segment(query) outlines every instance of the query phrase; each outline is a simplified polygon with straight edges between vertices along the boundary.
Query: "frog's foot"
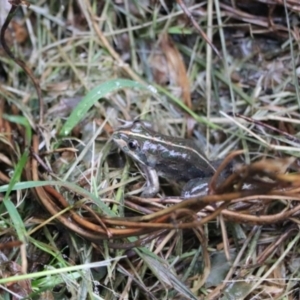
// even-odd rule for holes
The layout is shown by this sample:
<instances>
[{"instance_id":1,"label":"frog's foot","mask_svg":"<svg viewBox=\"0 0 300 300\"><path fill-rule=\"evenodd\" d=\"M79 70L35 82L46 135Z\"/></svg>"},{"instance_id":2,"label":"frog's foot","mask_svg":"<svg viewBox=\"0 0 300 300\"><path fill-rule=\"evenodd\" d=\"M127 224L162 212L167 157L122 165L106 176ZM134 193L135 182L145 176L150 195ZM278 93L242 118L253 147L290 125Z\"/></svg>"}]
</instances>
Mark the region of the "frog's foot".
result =
<instances>
[{"instance_id":1,"label":"frog's foot","mask_svg":"<svg viewBox=\"0 0 300 300\"><path fill-rule=\"evenodd\" d=\"M186 183L181 192L181 197L187 199L193 197L199 197L207 195L208 191L208 184L210 180L211 179L195 178L197 179L193 179Z\"/></svg>"},{"instance_id":2,"label":"frog's foot","mask_svg":"<svg viewBox=\"0 0 300 300\"><path fill-rule=\"evenodd\" d=\"M155 186L147 186L146 188L145 186L143 193L142 191L141 197L147 198L151 198L155 196L159 191L159 186L158 188Z\"/></svg>"}]
</instances>

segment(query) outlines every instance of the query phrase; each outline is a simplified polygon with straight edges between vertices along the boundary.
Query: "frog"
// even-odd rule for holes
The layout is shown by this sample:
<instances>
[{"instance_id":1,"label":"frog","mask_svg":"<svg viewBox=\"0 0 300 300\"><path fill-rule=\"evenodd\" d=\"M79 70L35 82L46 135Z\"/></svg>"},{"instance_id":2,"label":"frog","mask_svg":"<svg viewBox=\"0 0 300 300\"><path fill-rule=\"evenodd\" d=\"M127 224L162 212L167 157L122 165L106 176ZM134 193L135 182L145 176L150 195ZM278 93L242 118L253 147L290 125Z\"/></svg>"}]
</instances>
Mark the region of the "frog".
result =
<instances>
[{"instance_id":1,"label":"frog","mask_svg":"<svg viewBox=\"0 0 300 300\"><path fill-rule=\"evenodd\" d=\"M181 192L181 197L186 198L207 193L209 180L213 176L220 161L210 161L203 152L192 139L188 139L170 136L154 131L151 123L147 121L137 120L132 121L127 121L113 132L112 139L119 148L138 165L146 178L146 186L140 196L147 198L154 197L159 191L159 177L165 178L171 181L183 184Z\"/></svg>"}]
</instances>

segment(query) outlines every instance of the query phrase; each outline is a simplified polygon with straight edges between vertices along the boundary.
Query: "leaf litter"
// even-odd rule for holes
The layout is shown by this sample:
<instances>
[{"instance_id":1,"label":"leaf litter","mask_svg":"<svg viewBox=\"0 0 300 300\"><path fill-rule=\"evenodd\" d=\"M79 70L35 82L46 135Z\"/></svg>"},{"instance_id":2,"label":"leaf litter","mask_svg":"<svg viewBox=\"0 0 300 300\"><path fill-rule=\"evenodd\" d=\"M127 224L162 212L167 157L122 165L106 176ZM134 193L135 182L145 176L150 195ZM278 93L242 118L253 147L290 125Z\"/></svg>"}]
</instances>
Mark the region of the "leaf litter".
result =
<instances>
[{"instance_id":1,"label":"leaf litter","mask_svg":"<svg viewBox=\"0 0 300 300\"><path fill-rule=\"evenodd\" d=\"M49 297L90 298L95 297L129 299L239 299L297 297L299 221L299 101L297 44L300 6L297 1L237 1L218 0L212 6L194 1L139 1L73 2L63 6L55 2L19 7L5 34L5 39L15 57L22 59L37 78L42 92L42 102L38 102L35 89L24 71L0 49L1 116L0 121L1 177L3 188L9 183L13 166L17 164L26 146L30 145L31 156L9 200L15 205L27 231L28 246L21 245L13 228L14 218L2 206L0 227L1 277L15 284L1 282L1 296L24 297L39 297L47 289ZM178 198L178 188L168 182L161 181L161 197L146 200L139 197L145 181L140 173L109 141L112 132L120 123L117 118L129 121L138 118L154 123L156 131L169 135L194 138L211 160L224 159L217 174L227 165L232 164L233 173L220 182L215 175L210 182L210 194L199 199L183 200ZM66 136L60 136L61 129L88 92L97 86L116 79L129 79L144 85L145 89L125 88L106 94L85 112L75 117L73 130ZM63 275L49 275L39 272L110 258L119 259L106 268L78 273L71 271ZM5 115L20 116L24 115L35 130L33 138L28 141L21 123L14 123ZM194 19L221 56L217 55L195 27ZM3 6L0 11L2 26L10 7ZM22 182L33 182L37 186L29 190L22 188ZM36 277L28 280L26 274L36 273ZM16 273L25 276L16 281ZM208 24L212 18L212 34ZM40 187L39 181L50 184Z\"/></svg>"}]
</instances>

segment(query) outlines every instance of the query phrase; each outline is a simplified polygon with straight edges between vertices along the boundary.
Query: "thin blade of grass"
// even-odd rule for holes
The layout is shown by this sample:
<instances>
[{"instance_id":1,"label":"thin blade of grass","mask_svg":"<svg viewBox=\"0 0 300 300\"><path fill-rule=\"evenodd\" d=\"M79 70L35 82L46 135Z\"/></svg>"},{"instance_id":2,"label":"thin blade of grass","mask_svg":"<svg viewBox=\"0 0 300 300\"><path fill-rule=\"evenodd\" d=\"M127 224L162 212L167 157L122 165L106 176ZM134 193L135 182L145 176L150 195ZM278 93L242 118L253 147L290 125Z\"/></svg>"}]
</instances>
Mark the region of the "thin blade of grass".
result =
<instances>
[{"instance_id":1,"label":"thin blade of grass","mask_svg":"<svg viewBox=\"0 0 300 300\"><path fill-rule=\"evenodd\" d=\"M23 170L25 166L28 159L29 152L28 150L23 153L23 154L18 163L16 167L12 178L11 179L4 197L3 202L7 211L8 212L15 229L17 233L18 237L19 240L24 242L25 241L26 231L24 224L20 215L14 204L11 201L9 196L14 186L20 178Z\"/></svg>"},{"instance_id":2,"label":"thin blade of grass","mask_svg":"<svg viewBox=\"0 0 300 300\"><path fill-rule=\"evenodd\" d=\"M25 117L21 116L17 116L11 115L3 114L3 118L7 120L8 121L24 126L25 130L25 136L27 145L30 145L30 143L32 136L32 132L29 121Z\"/></svg>"},{"instance_id":3,"label":"thin blade of grass","mask_svg":"<svg viewBox=\"0 0 300 300\"><path fill-rule=\"evenodd\" d=\"M5 197L4 195L3 203L10 217L18 236L19 240L25 242L26 230L24 224L20 215L14 204L10 201L10 195L14 187L20 179L24 168L27 162L30 150L26 149L19 160L16 166L12 177L7 187ZM16 116L4 115L3 117L8 120L15 123L23 125L25 127L26 137L26 142L29 143L31 139L32 134L31 129L29 123L26 118L20 116Z\"/></svg>"},{"instance_id":4,"label":"thin blade of grass","mask_svg":"<svg viewBox=\"0 0 300 300\"><path fill-rule=\"evenodd\" d=\"M18 275L0 279L0 284L4 284L10 282L16 282L22 280L30 279L32 278L36 278L53 275L69 272L79 271L88 269L97 268L105 266L108 266L112 261L117 260L118 260L124 257L120 256L115 258L103 261L96 262L73 266L71 266L63 268L46 270L38 272L27 274ZM77 272L75 272L76 277L77 276Z\"/></svg>"},{"instance_id":5,"label":"thin blade of grass","mask_svg":"<svg viewBox=\"0 0 300 300\"><path fill-rule=\"evenodd\" d=\"M123 79L113 79L101 84L90 91L80 102L72 112L66 122L61 129L60 134L64 136L69 134L74 127L81 121L87 112L97 101L105 96L109 93L125 88L136 88L147 89L147 87L137 82L131 80Z\"/></svg>"},{"instance_id":6,"label":"thin blade of grass","mask_svg":"<svg viewBox=\"0 0 300 300\"><path fill-rule=\"evenodd\" d=\"M62 186L67 188L70 190L86 197L93 200L95 204L97 204L102 211L109 216L116 216L114 212L108 208L108 206L103 202L95 195L80 187L74 184L69 182L57 181L29 181L25 182L20 182L15 184L11 187L10 191L26 189L45 186ZM10 185L11 184L7 185L0 186L0 192L6 192L10 189Z\"/></svg>"}]
</instances>

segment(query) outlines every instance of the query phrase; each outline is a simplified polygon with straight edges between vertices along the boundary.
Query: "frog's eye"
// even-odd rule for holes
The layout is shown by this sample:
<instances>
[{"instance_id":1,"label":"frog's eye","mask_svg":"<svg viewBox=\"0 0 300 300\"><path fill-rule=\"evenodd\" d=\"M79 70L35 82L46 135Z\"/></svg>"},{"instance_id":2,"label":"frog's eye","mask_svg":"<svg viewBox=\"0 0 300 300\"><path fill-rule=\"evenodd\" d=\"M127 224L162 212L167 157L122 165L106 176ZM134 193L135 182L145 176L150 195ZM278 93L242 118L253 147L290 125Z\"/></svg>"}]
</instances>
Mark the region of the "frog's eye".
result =
<instances>
[{"instance_id":1,"label":"frog's eye","mask_svg":"<svg viewBox=\"0 0 300 300\"><path fill-rule=\"evenodd\" d=\"M128 143L128 148L131 150L136 150L139 146L138 141L134 140L129 140Z\"/></svg>"}]
</instances>

